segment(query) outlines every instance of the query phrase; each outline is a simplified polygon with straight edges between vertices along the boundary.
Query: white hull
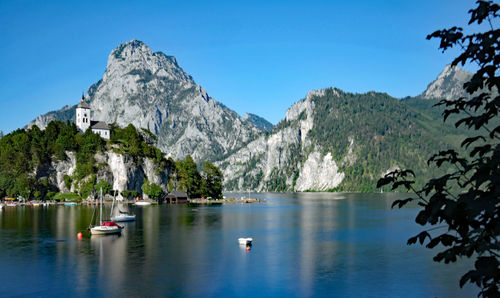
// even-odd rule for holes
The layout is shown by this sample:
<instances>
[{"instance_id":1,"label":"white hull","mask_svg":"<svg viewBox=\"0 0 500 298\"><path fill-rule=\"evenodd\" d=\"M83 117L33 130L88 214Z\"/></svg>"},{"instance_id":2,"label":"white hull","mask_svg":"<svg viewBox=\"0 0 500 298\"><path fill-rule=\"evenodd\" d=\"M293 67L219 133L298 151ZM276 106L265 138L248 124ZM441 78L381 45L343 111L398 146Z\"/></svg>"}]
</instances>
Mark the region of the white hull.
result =
<instances>
[{"instance_id":1,"label":"white hull","mask_svg":"<svg viewBox=\"0 0 500 298\"><path fill-rule=\"evenodd\" d=\"M135 203L135 205L142 206L152 205L151 204L151 202L143 201L139 201Z\"/></svg>"},{"instance_id":2,"label":"white hull","mask_svg":"<svg viewBox=\"0 0 500 298\"><path fill-rule=\"evenodd\" d=\"M240 245L250 245L252 244L253 238L238 238L238 241Z\"/></svg>"},{"instance_id":3,"label":"white hull","mask_svg":"<svg viewBox=\"0 0 500 298\"><path fill-rule=\"evenodd\" d=\"M91 229L91 235L105 235L116 234L120 234L123 228L118 227L114 226L97 226L92 228Z\"/></svg>"},{"instance_id":4,"label":"white hull","mask_svg":"<svg viewBox=\"0 0 500 298\"><path fill-rule=\"evenodd\" d=\"M134 221L136 220L136 216L134 215L117 215L119 216L111 217L112 222L113 221L116 222L121 222Z\"/></svg>"}]
</instances>

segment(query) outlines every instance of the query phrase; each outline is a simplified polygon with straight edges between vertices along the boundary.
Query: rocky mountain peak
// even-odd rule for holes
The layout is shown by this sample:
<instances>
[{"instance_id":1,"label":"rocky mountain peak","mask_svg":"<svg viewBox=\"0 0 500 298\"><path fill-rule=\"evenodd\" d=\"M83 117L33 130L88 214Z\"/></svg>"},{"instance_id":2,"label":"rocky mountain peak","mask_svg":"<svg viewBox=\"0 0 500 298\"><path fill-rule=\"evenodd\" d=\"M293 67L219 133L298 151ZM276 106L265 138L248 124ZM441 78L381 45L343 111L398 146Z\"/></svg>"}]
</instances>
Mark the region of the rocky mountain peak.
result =
<instances>
[{"instance_id":1,"label":"rocky mountain peak","mask_svg":"<svg viewBox=\"0 0 500 298\"><path fill-rule=\"evenodd\" d=\"M145 128L157 135L157 146L168 156L178 159L190 154L196 161L205 160L212 160L237 149L263 131L255 122L243 120L238 114L212 99L205 89L195 83L192 77L181 68L176 59L161 52L155 52L145 43L135 39L120 45L110 53L103 78L89 88L86 99L90 106L92 120L115 123L122 127L132 124L138 128ZM67 108L37 117L30 125L36 125L43 129L52 120L74 120L75 105Z\"/></svg>"},{"instance_id":2,"label":"rocky mountain peak","mask_svg":"<svg viewBox=\"0 0 500 298\"><path fill-rule=\"evenodd\" d=\"M304 112L308 115L306 116L311 116L314 108L314 103L311 99L315 96L322 96L326 93L326 89L321 89L323 90L312 90L308 92L305 99L299 101L290 107L286 112L286 120L288 121L297 120L302 113Z\"/></svg>"},{"instance_id":3,"label":"rocky mountain peak","mask_svg":"<svg viewBox=\"0 0 500 298\"><path fill-rule=\"evenodd\" d=\"M103 80L115 80L119 77L130 76L136 77L139 76L146 81L154 76L189 84L194 84L194 80L179 66L175 57L166 55L162 52L153 52L150 47L141 41L134 39L120 45L110 53L108 60L106 69Z\"/></svg>"},{"instance_id":4,"label":"rocky mountain peak","mask_svg":"<svg viewBox=\"0 0 500 298\"><path fill-rule=\"evenodd\" d=\"M431 99L431 98L440 99L450 99L455 98L467 95L462 85L466 82L472 77L472 73L466 71L457 66L451 66L449 63L434 81L430 83L425 91L421 95L422 98Z\"/></svg>"}]
</instances>

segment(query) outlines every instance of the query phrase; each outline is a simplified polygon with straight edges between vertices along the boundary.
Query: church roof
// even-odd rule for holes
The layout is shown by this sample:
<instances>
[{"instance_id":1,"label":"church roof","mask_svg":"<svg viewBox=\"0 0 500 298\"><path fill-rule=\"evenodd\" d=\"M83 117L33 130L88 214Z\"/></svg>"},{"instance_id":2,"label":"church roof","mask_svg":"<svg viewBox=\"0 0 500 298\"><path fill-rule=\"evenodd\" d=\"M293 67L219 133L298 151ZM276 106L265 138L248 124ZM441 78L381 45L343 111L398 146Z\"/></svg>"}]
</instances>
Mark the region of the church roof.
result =
<instances>
[{"instance_id":1,"label":"church roof","mask_svg":"<svg viewBox=\"0 0 500 298\"><path fill-rule=\"evenodd\" d=\"M85 101L81 100L77 107L80 108L90 109L90 107Z\"/></svg>"},{"instance_id":2,"label":"church roof","mask_svg":"<svg viewBox=\"0 0 500 298\"><path fill-rule=\"evenodd\" d=\"M108 126L105 122L101 121L91 121L91 128L94 129L101 129L110 130Z\"/></svg>"}]
</instances>

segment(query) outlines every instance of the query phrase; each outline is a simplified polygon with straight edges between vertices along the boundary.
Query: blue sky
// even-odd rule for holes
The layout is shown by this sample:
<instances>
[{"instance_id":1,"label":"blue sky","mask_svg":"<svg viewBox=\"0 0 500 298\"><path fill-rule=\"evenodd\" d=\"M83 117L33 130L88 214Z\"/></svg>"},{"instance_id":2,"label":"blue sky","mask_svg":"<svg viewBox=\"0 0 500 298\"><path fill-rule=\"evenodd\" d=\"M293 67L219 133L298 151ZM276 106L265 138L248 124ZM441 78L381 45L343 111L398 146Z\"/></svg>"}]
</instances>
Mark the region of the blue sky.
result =
<instances>
[{"instance_id":1,"label":"blue sky","mask_svg":"<svg viewBox=\"0 0 500 298\"><path fill-rule=\"evenodd\" d=\"M438 40L426 41L426 34L455 25L465 26L469 16L467 11L475 5L473 1L260 1L6 1L0 3L0 129L5 133L25 125L39 114L77 103L83 91L103 76L109 53L120 44L135 38L143 41L153 49L176 57L180 65L215 99L241 114L248 112L260 115L275 124L284 117L286 109L306 95L309 90L334 86L350 92L382 91L396 97L420 94L452 58L452 54L442 54L438 49Z\"/></svg>"}]
</instances>

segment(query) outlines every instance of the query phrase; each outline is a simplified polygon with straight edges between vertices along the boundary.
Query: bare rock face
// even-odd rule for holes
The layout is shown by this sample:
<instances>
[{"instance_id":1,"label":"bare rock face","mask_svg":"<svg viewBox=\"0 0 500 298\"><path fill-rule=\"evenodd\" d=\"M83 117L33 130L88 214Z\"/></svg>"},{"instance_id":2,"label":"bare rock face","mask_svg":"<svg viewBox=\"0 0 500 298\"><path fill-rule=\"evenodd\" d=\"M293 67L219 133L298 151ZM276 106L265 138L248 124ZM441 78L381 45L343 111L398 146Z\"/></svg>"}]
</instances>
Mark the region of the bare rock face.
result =
<instances>
[{"instance_id":1,"label":"bare rock face","mask_svg":"<svg viewBox=\"0 0 500 298\"><path fill-rule=\"evenodd\" d=\"M344 173L339 172L339 168L329 152L325 156L321 156L320 152L316 151L312 151L304 163L301 170L295 186L295 191L318 190L328 190L337 187L342 181L344 177Z\"/></svg>"},{"instance_id":2,"label":"bare rock face","mask_svg":"<svg viewBox=\"0 0 500 298\"><path fill-rule=\"evenodd\" d=\"M51 163L52 175L49 176L52 183L53 184L57 185L61 192L69 192L74 190L72 189L68 189L64 182L64 176L66 175L71 176L76 168L76 157L74 153L67 151L66 154L67 158L64 160L56 161Z\"/></svg>"},{"instance_id":3,"label":"bare rock face","mask_svg":"<svg viewBox=\"0 0 500 298\"><path fill-rule=\"evenodd\" d=\"M466 92L463 88L464 83L471 79L472 73L466 71L457 66L453 67L451 65L447 65L441 73L436 80L429 84L426 90L422 93L420 97L428 99L448 99L458 98L462 96L466 96Z\"/></svg>"},{"instance_id":4,"label":"bare rock face","mask_svg":"<svg viewBox=\"0 0 500 298\"><path fill-rule=\"evenodd\" d=\"M238 149L263 131L255 124L242 118L238 114L217 102L180 67L175 58L160 52L153 52L144 42L133 40L117 47L109 56L106 70L101 80L90 87L86 99L92 110L92 119L109 123L116 123L122 127L132 124L138 128L147 128L158 137L156 146L168 156L178 160L189 154L197 161L212 160ZM52 120L74 120L74 113L76 106L69 106L57 111L51 112L36 118L30 125L36 125L43 129Z\"/></svg>"},{"instance_id":5,"label":"bare rock face","mask_svg":"<svg viewBox=\"0 0 500 298\"><path fill-rule=\"evenodd\" d=\"M286 118L275 127L270 134L261 136L225 159L216 164L223 170L226 190L243 191L250 189L257 191L284 191L329 190L334 188L342 182L344 175L339 169L336 162L330 153L323 153L320 147L307 136L308 132L313 128L314 112L314 106L313 96L324 96L325 90L315 90L308 93L305 99L298 102L287 110Z\"/></svg>"},{"instance_id":6,"label":"bare rock face","mask_svg":"<svg viewBox=\"0 0 500 298\"><path fill-rule=\"evenodd\" d=\"M113 177L112 184L113 189L118 190L120 193L117 198L122 200L121 192L124 190L135 190L141 192L141 188L144 183L144 179L148 179L149 183L153 182L165 188L168 182L168 173L156 173L154 165L150 160L146 158L136 162L131 157L113 152L107 152L107 161Z\"/></svg>"}]
</instances>

